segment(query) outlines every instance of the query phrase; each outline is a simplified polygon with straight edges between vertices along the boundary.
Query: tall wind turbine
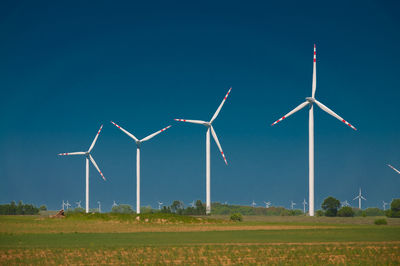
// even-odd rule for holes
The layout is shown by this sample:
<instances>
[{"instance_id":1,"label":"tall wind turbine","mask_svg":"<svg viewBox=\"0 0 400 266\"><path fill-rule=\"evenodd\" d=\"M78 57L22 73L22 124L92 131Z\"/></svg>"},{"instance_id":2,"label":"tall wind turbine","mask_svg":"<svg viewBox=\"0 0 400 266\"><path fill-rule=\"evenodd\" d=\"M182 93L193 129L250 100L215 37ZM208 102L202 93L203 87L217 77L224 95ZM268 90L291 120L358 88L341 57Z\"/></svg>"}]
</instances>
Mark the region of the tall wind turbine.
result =
<instances>
[{"instance_id":1,"label":"tall wind turbine","mask_svg":"<svg viewBox=\"0 0 400 266\"><path fill-rule=\"evenodd\" d=\"M364 198L361 194L361 187L359 190L359 195L354 198L353 200L354 200L358 199L359 201L359 208L361 211L361 200L366 200L366 198Z\"/></svg>"},{"instance_id":2,"label":"tall wind turbine","mask_svg":"<svg viewBox=\"0 0 400 266\"><path fill-rule=\"evenodd\" d=\"M400 174L400 171L393 167L393 166L389 164L387 165L391 168L399 174Z\"/></svg>"},{"instance_id":3,"label":"tall wind turbine","mask_svg":"<svg viewBox=\"0 0 400 266\"><path fill-rule=\"evenodd\" d=\"M209 122L198 120L174 119L180 122L185 122L203 125L207 128L206 137L206 213L210 215L211 209L211 203L210 180L210 131L217 145L226 164L228 164L219 141L212 124L217 117L220 111L226 100L229 95L232 88L230 88L227 93L220 105Z\"/></svg>"},{"instance_id":4,"label":"tall wind turbine","mask_svg":"<svg viewBox=\"0 0 400 266\"><path fill-rule=\"evenodd\" d=\"M83 152L61 153L57 155L63 156L76 155L84 155L86 158L86 213L90 212L89 211L89 160L91 161L94 166L100 174L104 181L106 180L99 168L98 166L91 155L91 152L94 147L95 144L102 129L103 125L101 125L101 126L88 150L89 151Z\"/></svg>"},{"instance_id":5,"label":"tall wind turbine","mask_svg":"<svg viewBox=\"0 0 400 266\"><path fill-rule=\"evenodd\" d=\"M305 215L306 211L306 205L308 204L306 200L305 201L305 197L302 203L303 205L303 212Z\"/></svg>"},{"instance_id":6,"label":"tall wind turbine","mask_svg":"<svg viewBox=\"0 0 400 266\"><path fill-rule=\"evenodd\" d=\"M137 203L136 210L137 214L140 214L140 155L141 143L145 142L145 141L149 140L157 135L171 127L171 125L168 126L156 132L151 134L144 138L140 140L138 139L132 134L118 125L112 121L110 122L118 128L135 141L137 148L137 161L136 165L137 165L136 171L137 181L137 200L136 205Z\"/></svg>"},{"instance_id":7,"label":"tall wind turbine","mask_svg":"<svg viewBox=\"0 0 400 266\"><path fill-rule=\"evenodd\" d=\"M308 106L310 107L309 112L309 215L314 217L314 120L313 107L315 103L319 107L326 112L344 123L356 131L356 128L323 104L315 99L316 85L316 47L314 43L313 71L312 86L312 96L306 98L306 101L301 104L284 116L278 120L273 123L272 126L283 120L305 107Z\"/></svg>"}]
</instances>

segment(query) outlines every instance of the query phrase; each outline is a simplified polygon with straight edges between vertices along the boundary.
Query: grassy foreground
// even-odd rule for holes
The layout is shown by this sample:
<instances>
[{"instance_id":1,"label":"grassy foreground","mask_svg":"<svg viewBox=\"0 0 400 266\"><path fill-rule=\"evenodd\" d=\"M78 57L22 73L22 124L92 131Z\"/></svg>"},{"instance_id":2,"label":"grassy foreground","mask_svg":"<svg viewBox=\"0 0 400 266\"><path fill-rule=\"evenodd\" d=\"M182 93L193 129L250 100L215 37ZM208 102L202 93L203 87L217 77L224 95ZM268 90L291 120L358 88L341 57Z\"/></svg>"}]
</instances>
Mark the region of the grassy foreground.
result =
<instances>
[{"instance_id":1,"label":"grassy foreground","mask_svg":"<svg viewBox=\"0 0 400 266\"><path fill-rule=\"evenodd\" d=\"M298 223L281 218L272 222L258 218L255 222L233 223L202 218L158 217L144 218L140 220L123 217L115 217L111 219L103 217L77 217L62 219L51 219L34 216L27 217L17 216L0 216L0 265L27 264L232 264L301 264L305 265L340 264L383 264L396 265L400 264L400 227L395 220L386 226L367 225L359 224L356 220L353 224L346 220L346 224L331 221L314 223L312 219Z\"/></svg>"}]
</instances>

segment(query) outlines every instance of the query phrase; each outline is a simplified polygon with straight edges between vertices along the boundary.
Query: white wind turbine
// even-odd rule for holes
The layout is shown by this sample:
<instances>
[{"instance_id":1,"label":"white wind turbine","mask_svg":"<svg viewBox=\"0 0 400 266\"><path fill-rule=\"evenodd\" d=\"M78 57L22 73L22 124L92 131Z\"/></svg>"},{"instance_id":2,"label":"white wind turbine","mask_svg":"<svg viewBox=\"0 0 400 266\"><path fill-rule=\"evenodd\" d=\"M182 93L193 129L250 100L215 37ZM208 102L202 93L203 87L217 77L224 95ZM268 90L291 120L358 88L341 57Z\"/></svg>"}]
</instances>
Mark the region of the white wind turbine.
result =
<instances>
[{"instance_id":1,"label":"white wind turbine","mask_svg":"<svg viewBox=\"0 0 400 266\"><path fill-rule=\"evenodd\" d=\"M101 205L100 201L97 201L98 205L98 208L100 214L101 212Z\"/></svg>"},{"instance_id":2,"label":"white wind turbine","mask_svg":"<svg viewBox=\"0 0 400 266\"><path fill-rule=\"evenodd\" d=\"M158 201L158 209L161 210L161 206L163 205L163 202Z\"/></svg>"},{"instance_id":3,"label":"white wind turbine","mask_svg":"<svg viewBox=\"0 0 400 266\"><path fill-rule=\"evenodd\" d=\"M347 207L345 206L350 206L350 205L346 199L344 202L343 200L342 206Z\"/></svg>"},{"instance_id":4,"label":"white wind turbine","mask_svg":"<svg viewBox=\"0 0 400 266\"><path fill-rule=\"evenodd\" d=\"M137 169L136 167L137 185L137 195L136 210L137 214L140 214L140 155L141 143L142 143L150 139L164 131L171 127L171 125L168 126L156 132L151 134L144 138L140 140L138 139L132 134L118 125L112 121L110 122L118 128L135 141L137 148L137 159L136 163Z\"/></svg>"},{"instance_id":5,"label":"white wind turbine","mask_svg":"<svg viewBox=\"0 0 400 266\"><path fill-rule=\"evenodd\" d=\"M65 210L65 203L63 199L62 204L62 210Z\"/></svg>"},{"instance_id":6,"label":"white wind turbine","mask_svg":"<svg viewBox=\"0 0 400 266\"><path fill-rule=\"evenodd\" d=\"M194 208L195 206L195 201L193 200L190 204L190 206Z\"/></svg>"},{"instance_id":7,"label":"white wind turbine","mask_svg":"<svg viewBox=\"0 0 400 266\"><path fill-rule=\"evenodd\" d=\"M296 206L296 203L292 201L291 202L291 208L293 211L295 204Z\"/></svg>"},{"instance_id":8,"label":"white wind turbine","mask_svg":"<svg viewBox=\"0 0 400 266\"><path fill-rule=\"evenodd\" d=\"M387 165L391 168L399 174L400 174L400 171L393 167L393 166L389 164Z\"/></svg>"},{"instance_id":9,"label":"white wind turbine","mask_svg":"<svg viewBox=\"0 0 400 266\"><path fill-rule=\"evenodd\" d=\"M304 215L306 212L306 205L308 204L306 200L305 201L305 197L302 203L303 205L303 209Z\"/></svg>"},{"instance_id":10,"label":"white wind turbine","mask_svg":"<svg viewBox=\"0 0 400 266\"><path fill-rule=\"evenodd\" d=\"M383 209L386 210L386 206L390 203L388 203L384 201L383 202Z\"/></svg>"},{"instance_id":11,"label":"white wind turbine","mask_svg":"<svg viewBox=\"0 0 400 266\"><path fill-rule=\"evenodd\" d=\"M67 212L70 206L71 208L71 205L67 199L67 203L65 205L67 209Z\"/></svg>"},{"instance_id":12,"label":"white wind turbine","mask_svg":"<svg viewBox=\"0 0 400 266\"><path fill-rule=\"evenodd\" d=\"M265 208L269 208L271 204L271 203L269 200L268 202L264 201L265 207Z\"/></svg>"},{"instance_id":13,"label":"white wind turbine","mask_svg":"<svg viewBox=\"0 0 400 266\"><path fill-rule=\"evenodd\" d=\"M76 155L84 155L86 158L86 213L90 212L89 211L89 160L91 161L94 166L98 171L103 179L106 180L90 153L92 150L95 144L102 129L103 125L101 125L101 126L88 150L89 151L83 152L61 153L57 155L63 156Z\"/></svg>"},{"instance_id":14,"label":"white wind turbine","mask_svg":"<svg viewBox=\"0 0 400 266\"><path fill-rule=\"evenodd\" d=\"M112 206L112 208L115 207L119 206L118 205L115 201L114 199Z\"/></svg>"},{"instance_id":15,"label":"white wind turbine","mask_svg":"<svg viewBox=\"0 0 400 266\"><path fill-rule=\"evenodd\" d=\"M81 201L78 201L74 203L78 206L75 208L82 208L81 205Z\"/></svg>"},{"instance_id":16,"label":"white wind turbine","mask_svg":"<svg viewBox=\"0 0 400 266\"><path fill-rule=\"evenodd\" d=\"M358 199L359 201L359 205L358 203L359 206L360 211L361 209L361 200L366 200L366 198L364 198L361 194L361 187L359 190L359 195L354 198L353 200L354 200Z\"/></svg>"},{"instance_id":17,"label":"white wind turbine","mask_svg":"<svg viewBox=\"0 0 400 266\"><path fill-rule=\"evenodd\" d=\"M257 204L254 202L254 199L251 204L251 205L254 209Z\"/></svg>"},{"instance_id":18,"label":"white wind turbine","mask_svg":"<svg viewBox=\"0 0 400 266\"><path fill-rule=\"evenodd\" d=\"M315 99L316 83L316 47L314 44L313 72L312 85L312 97L307 97L305 102L301 104L284 116L278 120L273 123L272 126L283 120L298 111L307 106L310 106L309 113L309 215L314 217L314 118L313 109L314 103L326 112L344 123L356 131L356 128L323 104Z\"/></svg>"},{"instance_id":19,"label":"white wind turbine","mask_svg":"<svg viewBox=\"0 0 400 266\"><path fill-rule=\"evenodd\" d=\"M180 122L185 122L203 125L203 126L207 127L206 138L206 213L210 215L211 209L211 203L210 180L210 131L217 145L226 164L228 164L219 141L212 124L217 117L220 111L226 100L229 95L232 88L230 88L227 93L220 105L209 122L198 120L174 119Z\"/></svg>"}]
</instances>

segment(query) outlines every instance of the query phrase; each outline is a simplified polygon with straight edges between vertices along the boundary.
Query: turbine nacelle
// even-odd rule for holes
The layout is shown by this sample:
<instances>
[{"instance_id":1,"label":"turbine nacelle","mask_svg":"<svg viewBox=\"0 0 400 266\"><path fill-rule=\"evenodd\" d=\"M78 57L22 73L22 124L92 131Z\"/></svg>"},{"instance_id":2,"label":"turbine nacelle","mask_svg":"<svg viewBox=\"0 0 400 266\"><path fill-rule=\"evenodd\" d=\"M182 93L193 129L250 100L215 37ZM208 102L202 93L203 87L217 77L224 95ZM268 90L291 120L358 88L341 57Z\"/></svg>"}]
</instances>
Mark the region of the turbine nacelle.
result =
<instances>
[{"instance_id":1,"label":"turbine nacelle","mask_svg":"<svg viewBox=\"0 0 400 266\"><path fill-rule=\"evenodd\" d=\"M314 97L308 97L304 98L307 99L305 100L311 104L315 103L315 101L316 101Z\"/></svg>"}]
</instances>

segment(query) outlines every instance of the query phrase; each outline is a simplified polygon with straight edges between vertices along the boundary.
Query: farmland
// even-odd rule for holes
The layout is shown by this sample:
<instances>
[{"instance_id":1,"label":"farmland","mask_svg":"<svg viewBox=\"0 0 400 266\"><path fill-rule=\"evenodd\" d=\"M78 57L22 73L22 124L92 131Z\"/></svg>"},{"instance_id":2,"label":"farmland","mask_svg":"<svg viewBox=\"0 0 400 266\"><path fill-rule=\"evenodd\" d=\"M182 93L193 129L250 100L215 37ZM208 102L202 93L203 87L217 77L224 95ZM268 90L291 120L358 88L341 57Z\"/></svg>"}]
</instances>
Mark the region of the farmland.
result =
<instances>
[{"instance_id":1,"label":"farmland","mask_svg":"<svg viewBox=\"0 0 400 266\"><path fill-rule=\"evenodd\" d=\"M112 218L98 217L80 217L60 219L53 219L37 216L0 216L0 264L80 264L111 264L130 263L153 264L157 263L170 264L238 264L265 263L324 264L328 263L371 264L400 264L400 221L388 218L388 226L378 226L373 224L374 218L361 218L293 217L245 217L245 222L239 223L228 222L224 217L212 217L213 219L201 217L181 219L173 216L153 219L143 216L141 220L116 217Z\"/></svg>"}]
</instances>

